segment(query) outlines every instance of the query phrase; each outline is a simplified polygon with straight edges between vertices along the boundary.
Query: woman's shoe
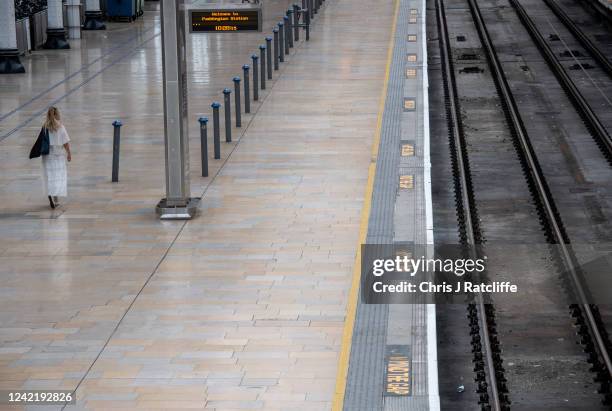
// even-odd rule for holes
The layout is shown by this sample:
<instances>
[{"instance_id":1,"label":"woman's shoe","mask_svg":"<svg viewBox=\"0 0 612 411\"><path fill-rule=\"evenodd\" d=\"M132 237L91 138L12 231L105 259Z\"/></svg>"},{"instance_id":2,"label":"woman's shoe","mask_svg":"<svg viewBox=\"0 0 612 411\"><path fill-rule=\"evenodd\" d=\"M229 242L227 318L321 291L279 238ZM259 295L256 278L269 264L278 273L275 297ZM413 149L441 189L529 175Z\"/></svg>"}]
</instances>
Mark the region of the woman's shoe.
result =
<instances>
[{"instance_id":1,"label":"woman's shoe","mask_svg":"<svg viewBox=\"0 0 612 411\"><path fill-rule=\"evenodd\" d=\"M50 196L48 196L49 201L51 209L55 209L55 207L56 207L52 197Z\"/></svg>"},{"instance_id":2,"label":"woman's shoe","mask_svg":"<svg viewBox=\"0 0 612 411\"><path fill-rule=\"evenodd\" d=\"M56 207L60 206L59 199L59 197L57 196L53 196L53 200Z\"/></svg>"}]
</instances>

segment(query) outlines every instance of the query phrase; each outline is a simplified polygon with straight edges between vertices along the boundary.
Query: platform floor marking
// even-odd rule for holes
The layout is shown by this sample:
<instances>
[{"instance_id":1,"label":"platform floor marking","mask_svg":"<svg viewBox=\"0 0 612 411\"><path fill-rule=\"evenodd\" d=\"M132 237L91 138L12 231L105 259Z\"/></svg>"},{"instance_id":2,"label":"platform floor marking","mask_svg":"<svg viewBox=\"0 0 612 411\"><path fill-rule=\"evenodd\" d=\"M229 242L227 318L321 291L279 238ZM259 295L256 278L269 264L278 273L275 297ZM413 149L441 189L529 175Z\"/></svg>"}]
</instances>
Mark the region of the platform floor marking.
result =
<instances>
[{"instance_id":1,"label":"platform floor marking","mask_svg":"<svg viewBox=\"0 0 612 411\"><path fill-rule=\"evenodd\" d=\"M399 179L399 185L400 189L413 189L414 187L414 176L412 175L401 175Z\"/></svg>"},{"instance_id":2,"label":"platform floor marking","mask_svg":"<svg viewBox=\"0 0 612 411\"><path fill-rule=\"evenodd\" d=\"M400 0L394 0L394 7L393 22L391 26L384 80L379 105L376 132L372 145L372 156L368 171L368 176L361 218L359 235L350 292L348 301L336 379L336 386L332 404L332 411L342 411L343 409L353 333L359 294L361 271L361 244L365 243L368 230L369 217L371 208L373 189L382 125L382 121L385 108L385 104L395 41L395 35L399 10Z\"/></svg>"},{"instance_id":3,"label":"platform floor marking","mask_svg":"<svg viewBox=\"0 0 612 411\"><path fill-rule=\"evenodd\" d=\"M403 108L404 106L404 111L415 111L416 109L416 99L412 97L410 97L404 99L404 103Z\"/></svg>"},{"instance_id":4,"label":"platform floor marking","mask_svg":"<svg viewBox=\"0 0 612 411\"><path fill-rule=\"evenodd\" d=\"M40 92L25 102L5 113L0 115L0 122L1 122L10 116L21 110L33 102L39 99L61 85L73 78L77 75L118 50L123 48L139 38L144 34L157 28L154 26L129 37L118 44L107 49L102 54L91 61L83 64L79 69L71 73L61 80L53 84L46 89ZM141 47L142 43L130 49L136 49Z\"/></svg>"},{"instance_id":5,"label":"platform floor marking","mask_svg":"<svg viewBox=\"0 0 612 411\"><path fill-rule=\"evenodd\" d=\"M78 84L70 89L62 95L52 100L50 105L56 105L65 98L71 95L89 83L108 69L115 66L116 64L138 52L141 47L153 40L157 37L161 35L161 31L159 31L142 41L135 46L131 48L126 52L122 54L100 69L96 71ZM35 112L15 127L4 134L0 135L0 142L1 142L32 122L34 120L40 117L47 109L46 107Z\"/></svg>"},{"instance_id":6,"label":"platform floor marking","mask_svg":"<svg viewBox=\"0 0 612 411\"><path fill-rule=\"evenodd\" d=\"M412 362L410 350L410 346L406 345L387 345L385 348L386 352L385 359L385 389L384 396L412 396Z\"/></svg>"},{"instance_id":7,"label":"platform floor marking","mask_svg":"<svg viewBox=\"0 0 612 411\"><path fill-rule=\"evenodd\" d=\"M414 145L412 144L403 144L402 147L401 151L401 155L404 157L409 156L414 156Z\"/></svg>"}]
</instances>

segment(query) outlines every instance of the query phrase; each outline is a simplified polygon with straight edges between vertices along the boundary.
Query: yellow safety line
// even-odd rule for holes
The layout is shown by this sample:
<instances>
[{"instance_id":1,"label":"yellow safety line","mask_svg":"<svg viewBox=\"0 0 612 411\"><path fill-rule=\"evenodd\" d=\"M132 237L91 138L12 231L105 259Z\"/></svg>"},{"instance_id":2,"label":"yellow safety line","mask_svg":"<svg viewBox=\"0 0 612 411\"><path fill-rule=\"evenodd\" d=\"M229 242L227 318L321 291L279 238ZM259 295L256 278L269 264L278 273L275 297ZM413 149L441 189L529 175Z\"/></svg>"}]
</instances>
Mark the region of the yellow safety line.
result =
<instances>
[{"instance_id":1,"label":"yellow safety line","mask_svg":"<svg viewBox=\"0 0 612 411\"><path fill-rule=\"evenodd\" d=\"M376 130L372 148L372 155L369 167L364 202L361 215L359 236L349 297L347 307L336 379L336 386L332 404L332 411L342 411L346 387L354 326L359 293L361 270L361 245L365 243L368 229L368 223L371 207L373 188L376 171L377 158L387 91L395 41L395 35L399 5L399 0L395 0L393 20L388 48L384 82L379 103L379 107Z\"/></svg>"}]
</instances>

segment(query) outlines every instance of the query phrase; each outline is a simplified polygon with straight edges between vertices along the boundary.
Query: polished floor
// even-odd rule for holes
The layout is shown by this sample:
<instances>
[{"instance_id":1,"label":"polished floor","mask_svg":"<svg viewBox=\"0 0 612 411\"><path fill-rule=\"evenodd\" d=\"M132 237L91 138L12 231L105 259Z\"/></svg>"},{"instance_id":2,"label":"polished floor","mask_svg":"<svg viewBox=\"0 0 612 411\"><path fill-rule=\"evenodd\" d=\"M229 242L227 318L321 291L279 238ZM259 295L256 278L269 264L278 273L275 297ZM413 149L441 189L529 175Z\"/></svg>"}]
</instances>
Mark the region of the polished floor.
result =
<instances>
[{"instance_id":1,"label":"polished floor","mask_svg":"<svg viewBox=\"0 0 612 411\"><path fill-rule=\"evenodd\" d=\"M159 13L149 1L144 18L134 23L110 23L106 32L88 32L67 51L38 51L23 60L28 74L0 77L0 373L0 389L77 389L78 404L65 409L204 409L327 410L331 406L347 298L358 239L359 223L384 74L393 2L377 2L375 13L363 13L373 6L368 0L327 0L316 20L310 43L299 43L268 86L234 135L234 143L222 143L222 160L211 160L211 177L200 178L198 116L209 113L212 100L222 101L222 89L229 86L290 4L289 0L267 0L263 33L189 35L189 97L192 195L203 196L199 217L189 222L160 222L153 209L164 193L162 80ZM73 145L73 161L69 166L69 196L63 207L51 212L43 193L39 161L26 158L49 104L60 107ZM114 119L122 120L120 183L111 183L112 125Z\"/></svg>"}]
</instances>

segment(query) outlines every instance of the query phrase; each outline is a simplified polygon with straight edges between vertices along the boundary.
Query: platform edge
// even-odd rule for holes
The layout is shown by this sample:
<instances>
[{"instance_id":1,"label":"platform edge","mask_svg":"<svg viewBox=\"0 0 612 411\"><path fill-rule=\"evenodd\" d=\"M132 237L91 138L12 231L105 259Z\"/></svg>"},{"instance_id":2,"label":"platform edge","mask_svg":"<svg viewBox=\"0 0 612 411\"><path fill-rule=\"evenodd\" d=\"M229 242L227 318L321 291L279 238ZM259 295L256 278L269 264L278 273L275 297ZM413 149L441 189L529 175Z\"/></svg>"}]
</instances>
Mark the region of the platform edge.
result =
<instances>
[{"instance_id":1,"label":"platform edge","mask_svg":"<svg viewBox=\"0 0 612 411\"><path fill-rule=\"evenodd\" d=\"M431 172L430 139L429 108L429 100L428 91L429 87L428 68L427 37L427 0L421 0L422 19L421 20L422 56L422 90L424 109L423 113L424 141L424 186L426 229L426 239L429 252L433 249L434 242L433 219L433 204L432 195ZM427 309L427 355L428 395L429 411L440 411L439 380L438 376L436 308L435 304L427 304L426 311Z\"/></svg>"},{"instance_id":2,"label":"platform edge","mask_svg":"<svg viewBox=\"0 0 612 411\"><path fill-rule=\"evenodd\" d=\"M332 411L342 411L343 409L353 334L359 295L361 268L361 245L365 243L368 229L378 154L378 149L380 142L383 116L384 112L396 34L397 20L399 12L400 0L394 0L393 22L391 26L384 80L380 98L375 135L372 144L372 152L371 159L368 169L368 176L361 215L359 235L349 296L346 312L336 379L336 385L332 403Z\"/></svg>"}]
</instances>

